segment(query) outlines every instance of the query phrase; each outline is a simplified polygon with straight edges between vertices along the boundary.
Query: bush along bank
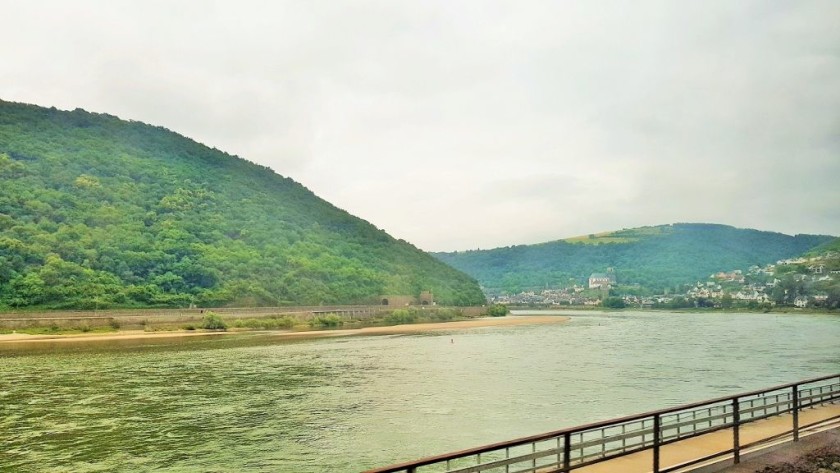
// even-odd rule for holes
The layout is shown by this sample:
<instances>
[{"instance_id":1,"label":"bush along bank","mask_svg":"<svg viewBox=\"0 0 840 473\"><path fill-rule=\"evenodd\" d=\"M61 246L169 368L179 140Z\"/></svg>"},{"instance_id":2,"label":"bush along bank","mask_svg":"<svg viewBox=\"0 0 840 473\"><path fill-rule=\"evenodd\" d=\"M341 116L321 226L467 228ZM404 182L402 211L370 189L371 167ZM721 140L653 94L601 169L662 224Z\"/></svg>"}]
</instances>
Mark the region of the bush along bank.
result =
<instances>
[{"instance_id":1,"label":"bush along bank","mask_svg":"<svg viewBox=\"0 0 840 473\"><path fill-rule=\"evenodd\" d=\"M393 309L383 309L361 314L350 311L281 313L230 313L199 310L193 313L168 315L133 313L129 316L121 316L115 312L100 311L97 316L45 317L41 314L29 316L17 314L12 318L0 318L0 334L17 332L38 335L53 335L141 330L148 332L188 330L229 331L280 330L287 331L299 331L360 328L372 326L388 326L419 323L435 323L462 320L483 316L504 316L510 312L505 305L488 306L456 307L424 306L409 306Z\"/></svg>"}]
</instances>

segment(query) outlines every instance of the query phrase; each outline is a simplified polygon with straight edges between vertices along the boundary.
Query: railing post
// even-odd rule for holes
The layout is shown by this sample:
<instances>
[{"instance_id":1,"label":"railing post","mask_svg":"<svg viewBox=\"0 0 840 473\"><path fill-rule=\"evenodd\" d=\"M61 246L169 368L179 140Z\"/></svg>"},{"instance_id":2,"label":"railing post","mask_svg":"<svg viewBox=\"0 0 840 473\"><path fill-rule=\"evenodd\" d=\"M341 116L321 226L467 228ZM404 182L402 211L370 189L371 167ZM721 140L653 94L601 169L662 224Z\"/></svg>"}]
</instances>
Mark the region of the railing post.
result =
<instances>
[{"instance_id":1,"label":"railing post","mask_svg":"<svg viewBox=\"0 0 840 473\"><path fill-rule=\"evenodd\" d=\"M532 442L532 453L536 453L537 449L536 442ZM533 458L532 461L532 468L535 472L536 468L536 464L537 462L536 458Z\"/></svg>"},{"instance_id":2,"label":"railing post","mask_svg":"<svg viewBox=\"0 0 840 473\"><path fill-rule=\"evenodd\" d=\"M799 441L799 400L798 385L794 385L792 388L793 392L793 396L792 400L793 406L793 441Z\"/></svg>"},{"instance_id":3,"label":"railing post","mask_svg":"<svg viewBox=\"0 0 840 473\"><path fill-rule=\"evenodd\" d=\"M653 421L653 473L659 473L660 469L660 444L661 440L660 429L660 414L655 414Z\"/></svg>"},{"instance_id":4,"label":"railing post","mask_svg":"<svg viewBox=\"0 0 840 473\"><path fill-rule=\"evenodd\" d=\"M740 448L739 427L740 421L739 406L738 397L733 398L733 439L734 461L735 465L740 463Z\"/></svg>"},{"instance_id":5,"label":"railing post","mask_svg":"<svg viewBox=\"0 0 840 473\"><path fill-rule=\"evenodd\" d=\"M571 445L571 433L567 431L564 435L563 458L563 471L564 473L568 472L570 467Z\"/></svg>"}]
</instances>

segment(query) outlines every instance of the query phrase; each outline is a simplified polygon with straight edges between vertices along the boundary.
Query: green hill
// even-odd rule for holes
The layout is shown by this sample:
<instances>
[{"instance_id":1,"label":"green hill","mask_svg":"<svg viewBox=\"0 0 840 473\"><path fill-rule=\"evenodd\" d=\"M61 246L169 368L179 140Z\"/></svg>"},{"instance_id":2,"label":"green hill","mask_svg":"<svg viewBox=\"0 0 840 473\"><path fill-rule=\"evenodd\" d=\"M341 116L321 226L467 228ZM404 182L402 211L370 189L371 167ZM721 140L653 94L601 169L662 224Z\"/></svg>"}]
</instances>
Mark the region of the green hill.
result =
<instances>
[{"instance_id":1,"label":"green hill","mask_svg":"<svg viewBox=\"0 0 840 473\"><path fill-rule=\"evenodd\" d=\"M807 252L806 256L816 256L828 254L840 255L840 238L835 238L837 239L830 240L814 248Z\"/></svg>"},{"instance_id":2,"label":"green hill","mask_svg":"<svg viewBox=\"0 0 840 473\"><path fill-rule=\"evenodd\" d=\"M566 286L572 283L583 284L591 273L603 272L608 268L614 268L619 285L640 285L655 291L708 278L710 274L724 270L745 269L752 265L761 265L796 256L817 246L831 241L834 237L814 235L802 235L790 236L778 233L736 228L723 225L681 223L677 224L631 229L590 235L540 244L484 250L435 254L439 259L473 276L491 293L505 292L514 293L530 289Z\"/></svg>"},{"instance_id":3,"label":"green hill","mask_svg":"<svg viewBox=\"0 0 840 473\"><path fill-rule=\"evenodd\" d=\"M485 299L475 280L321 199L295 181L276 174L269 169L210 148L165 129L80 110L68 112L0 100L0 307L90 308L95 307L184 306L193 303L199 306L357 303L372 302L381 294L417 294L422 290L432 290L438 303L457 305L481 304Z\"/></svg>"}]
</instances>

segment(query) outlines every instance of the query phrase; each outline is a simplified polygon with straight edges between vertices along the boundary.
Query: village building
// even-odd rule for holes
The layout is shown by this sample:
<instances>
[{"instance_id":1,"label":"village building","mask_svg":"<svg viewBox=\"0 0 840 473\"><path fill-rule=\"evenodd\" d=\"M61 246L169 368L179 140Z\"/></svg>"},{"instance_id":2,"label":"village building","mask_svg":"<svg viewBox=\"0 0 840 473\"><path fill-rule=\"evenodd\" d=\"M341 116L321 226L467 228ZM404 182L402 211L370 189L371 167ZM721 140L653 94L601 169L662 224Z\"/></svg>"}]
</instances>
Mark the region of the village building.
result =
<instances>
[{"instance_id":1,"label":"village building","mask_svg":"<svg viewBox=\"0 0 840 473\"><path fill-rule=\"evenodd\" d=\"M434 299L433 295L431 291L422 291L419 296L418 298L420 305L434 305Z\"/></svg>"},{"instance_id":2,"label":"village building","mask_svg":"<svg viewBox=\"0 0 840 473\"><path fill-rule=\"evenodd\" d=\"M588 282L588 286L590 289L601 288L609 289L613 285L615 285L616 281L614 273L611 270L606 273L593 273L589 278Z\"/></svg>"},{"instance_id":3,"label":"village building","mask_svg":"<svg viewBox=\"0 0 840 473\"><path fill-rule=\"evenodd\" d=\"M825 265L821 264L817 265L812 265L807 268L815 274L823 274L823 273L825 269Z\"/></svg>"}]
</instances>

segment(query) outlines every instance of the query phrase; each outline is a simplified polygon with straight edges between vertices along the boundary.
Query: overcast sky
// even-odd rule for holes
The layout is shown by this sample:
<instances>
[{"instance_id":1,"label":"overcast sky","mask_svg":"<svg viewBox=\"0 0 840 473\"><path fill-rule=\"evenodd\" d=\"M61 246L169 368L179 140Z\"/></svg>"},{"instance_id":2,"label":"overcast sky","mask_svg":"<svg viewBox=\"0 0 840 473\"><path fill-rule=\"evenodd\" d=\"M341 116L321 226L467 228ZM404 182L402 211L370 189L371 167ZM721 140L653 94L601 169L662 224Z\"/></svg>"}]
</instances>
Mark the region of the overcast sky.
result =
<instances>
[{"instance_id":1,"label":"overcast sky","mask_svg":"<svg viewBox=\"0 0 840 473\"><path fill-rule=\"evenodd\" d=\"M840 1L491 1L344 1L336 0L264 1L0 1L0 98L65 109L82 108L163 126L199 141L266 166L307 186L324 199L425 250L461 250L540 242L613 229L676 222L711 222L790 233L840 233Z\"/></svg>"}]
</instances>

